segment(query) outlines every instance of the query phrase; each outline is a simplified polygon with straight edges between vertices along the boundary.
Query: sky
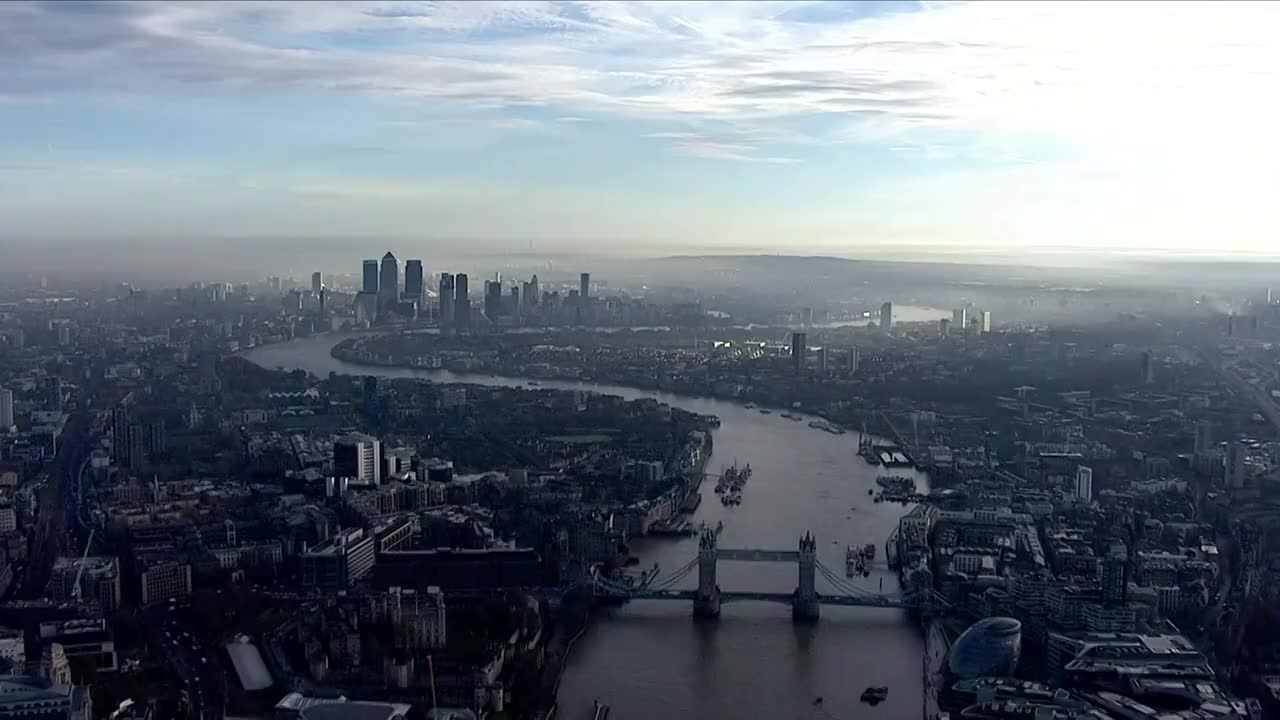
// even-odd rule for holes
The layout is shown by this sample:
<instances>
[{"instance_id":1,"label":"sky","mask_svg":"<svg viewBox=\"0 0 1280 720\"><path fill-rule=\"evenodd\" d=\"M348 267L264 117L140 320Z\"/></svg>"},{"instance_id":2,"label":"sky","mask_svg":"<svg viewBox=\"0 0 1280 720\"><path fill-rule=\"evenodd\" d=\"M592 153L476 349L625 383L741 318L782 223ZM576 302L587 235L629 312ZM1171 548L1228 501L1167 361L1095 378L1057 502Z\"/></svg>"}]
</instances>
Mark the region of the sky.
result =
<instances>
[{"instance_id":1,"label":"sky","mask_svg":"<svg viewBox=\"0 0 1280 720\"><path fill-rule=\"evenodd\" d=\"M120 248L137 239L178 245L220 238L382 238L501 251L536 249L639 255L685 252L748 252L855 255L883 248L1198 252L1280 255L1272 204L1280 192L1280 3L1114 2L675 2L51 3L6 2L0 10L0 238L46 245L69 239Z\"/></svg>"}]
</instances>

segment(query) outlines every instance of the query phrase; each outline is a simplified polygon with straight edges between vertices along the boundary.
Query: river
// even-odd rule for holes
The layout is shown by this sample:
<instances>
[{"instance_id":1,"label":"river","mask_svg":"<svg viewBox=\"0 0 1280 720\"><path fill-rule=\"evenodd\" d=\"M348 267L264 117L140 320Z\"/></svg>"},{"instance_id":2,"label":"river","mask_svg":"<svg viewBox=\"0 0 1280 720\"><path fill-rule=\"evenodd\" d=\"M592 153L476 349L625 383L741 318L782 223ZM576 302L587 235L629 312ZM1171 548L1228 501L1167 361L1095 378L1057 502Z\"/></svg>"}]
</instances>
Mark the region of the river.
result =
<instances>
[{"instance_id":1,"label":"river","mask_svg":"<svg viewBox=\"0 0 1280 720\"><path fill-rule=\"evenodd\" d=\"M693 720L728 718L921 718L922 712L924 637L902 610L822 606L822 620L812 625L794 625L787 605L727 602L717 622L694 622L688 604L668 601L641 601L601 612L574 647L561 684L559 718L587 718L594 699L613 706L611 718ZM857 433L834 435L730 402L590 383L541 381L543 388L585 389L632 398L652 397L689 411L719 415L722 425L714 434L715 448L708 473L735 462L752 464L753 473L739 506L727 508L718 503L710 482L703 484L704 501L693 518L713 526L723 520L722 547L794 549L802 533L812 531L818 543L819 562L835 570L843 569L846 544L876 542L879 568L855 582L871 591L896 588L896 576L883 567L884 541L904 509L898 504L874 504L868 493L879 470L856 456ZM260 347L244 353L247 358L267 368L302 369L323 377L331 372L399 377L426 377L443 382L519 385L525 380L437 371L365 367L336 360L328 353L340 337L321 336ZM797 585L795 564L720 563L717 580L724 590L790 592ZM697 540L639 540L631 547L646 567L658 562L665 574L696 556ZM866 685L888 685L889 700L874 708L858 701ZM685 580L687 588L696 587L696 573ZM828 587L819 576L819 594Z\"/></svg>"}]
</instances>

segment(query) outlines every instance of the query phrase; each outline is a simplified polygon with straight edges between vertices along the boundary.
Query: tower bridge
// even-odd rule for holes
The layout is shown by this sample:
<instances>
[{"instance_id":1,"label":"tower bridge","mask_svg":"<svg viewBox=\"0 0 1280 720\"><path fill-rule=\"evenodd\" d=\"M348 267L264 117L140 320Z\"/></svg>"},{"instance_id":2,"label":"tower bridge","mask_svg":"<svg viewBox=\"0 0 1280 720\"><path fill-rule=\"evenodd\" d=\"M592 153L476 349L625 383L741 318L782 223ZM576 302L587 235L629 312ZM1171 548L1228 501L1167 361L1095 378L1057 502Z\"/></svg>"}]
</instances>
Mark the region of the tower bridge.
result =
<instances>
[{"instance_id":1,"label":"tower bridge","mask_svg":"<svg viewBox=\"0 0 1280 720\"><path fill-rule=\"evenodd\" d=\"M597 597L612 599L680 600L691 603L696 617L718 617L722 603L737 601L764 601L790 604L794 620L808 622L819 619L821 605L897 608L919 610L924 614L941 601L933 591L876 593L859 588L818 561L816 542L810 532L801 537L796 550L719 548L715 531L705 530L700 537L697 557L667 576L658 577L656 572L636 585L626 585L596 575L593 579L593 591ZM722 590L717 583L717 569L719 561L746 562L797 563L797 587L790 593ZM676 589L676 585L696 569L698 574L698 584L695 590ZM816 590L816 578L820 574L836 592L820 595Z\"/></svg>"}]
</instances>

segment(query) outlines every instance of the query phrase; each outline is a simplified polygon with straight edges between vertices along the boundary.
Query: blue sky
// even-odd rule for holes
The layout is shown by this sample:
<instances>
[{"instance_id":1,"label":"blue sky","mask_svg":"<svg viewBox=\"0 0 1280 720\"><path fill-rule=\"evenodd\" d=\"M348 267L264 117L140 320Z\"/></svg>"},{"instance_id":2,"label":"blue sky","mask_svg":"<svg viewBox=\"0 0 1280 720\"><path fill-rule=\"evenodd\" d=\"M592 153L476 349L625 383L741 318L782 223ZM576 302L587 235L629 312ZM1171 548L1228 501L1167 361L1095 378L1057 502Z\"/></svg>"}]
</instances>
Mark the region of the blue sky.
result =
<instances>
[{"instance_id":1,"label":"blue sky","mask_svg":"<svg viewBox=\"0 0 1280 720\"><path fill-rule=\"evenodd\" d=\"M515 3L4 3L0 15L0 235L22 238L173 238L359 235L520 248L531 238L548 248L632 254L698 250L855 254L877 246L1158 248L1266 253L1278 245L1270 206L1280 189L1280 92L1279 6L1268 3L911 2Z\"/></svg>"}]
</instances>

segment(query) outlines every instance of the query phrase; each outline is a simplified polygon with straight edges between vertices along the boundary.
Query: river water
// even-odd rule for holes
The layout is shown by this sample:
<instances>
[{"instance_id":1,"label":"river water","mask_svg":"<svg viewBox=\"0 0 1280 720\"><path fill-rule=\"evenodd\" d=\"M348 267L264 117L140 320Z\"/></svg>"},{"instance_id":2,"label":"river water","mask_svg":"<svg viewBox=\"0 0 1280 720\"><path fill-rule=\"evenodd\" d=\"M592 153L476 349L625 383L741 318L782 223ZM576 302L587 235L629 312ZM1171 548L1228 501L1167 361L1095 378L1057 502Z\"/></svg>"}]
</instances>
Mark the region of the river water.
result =
<instances>
[{"instance_id":1,"label":"river water","mask_svg":"<svg viewBox=\"0 0 1280 720\"><path fill-rule=\"evenodd\" d=\"M795 625L788 606L768 603L725 603L718 621L694 622L689 605L672 601L640 601L602 612L578 641L567 664L559 695L561 719L589 718L594 699L610 705L615 720L754 718L920 718L922 714L924 638L904 612L890 609L821 607L822 619L814 625ZM898 504L874 504L869 493L879 472L856 455L857 434L835 435L731 402L590 383L542 381L541 387L590 390L632 398L652 397L689 411L719 415L723 425L713 434L715 451L707 471L713 473L734 462L751 464L753 473L738 507L722 507L708 482L703 485L704 500L693 519L713 526L724 521L720 547L794 549L802 533L812 532L817 540L819 561L836 572L843 569L846 544L876 542L878 569L854 582L871 591L896 589L896 576L883 566L885 541L904 509ZM443 382L520 385L524 380L436 371L364 367L336 360L328 352L340 338L320 336L256 348L244 356L266 368L300 368L323 377L331 372L399 377L426 377ZM725 590L791 592L797 584L795 564L719 563L718 584ZM696 555L697 539L645 539L633 542L632 551L641 557L643 568L658 562L664 574L682 566ZM859 696L867 685L888 685L889 700L874 708L860 703ZM827 591L827 583L818 577L818 593ZM696 588L695 572L683 584Z\"/></svg>"}]
</instances>

